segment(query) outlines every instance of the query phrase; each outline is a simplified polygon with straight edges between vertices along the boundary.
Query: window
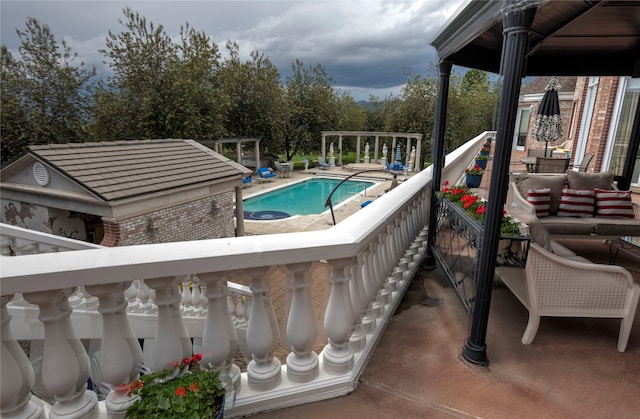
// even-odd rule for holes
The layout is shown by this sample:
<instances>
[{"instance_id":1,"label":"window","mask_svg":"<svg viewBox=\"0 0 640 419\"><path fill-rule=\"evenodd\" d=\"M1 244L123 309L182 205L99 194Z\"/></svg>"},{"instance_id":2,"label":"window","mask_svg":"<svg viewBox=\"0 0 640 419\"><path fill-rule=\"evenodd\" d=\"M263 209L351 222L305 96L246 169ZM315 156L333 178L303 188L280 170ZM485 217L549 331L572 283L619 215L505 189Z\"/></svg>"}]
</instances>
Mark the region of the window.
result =
<instances>
[{"instance_id":1,"label":"window","mask_svg":"<svg viewBox=\"0 0 640 419\"><path fill-rule=\"evenodd\" d=\"M628 150L635 113L640 99L640 78L624 78L621 82L621 93L619 96L618 112L614 114L615 121L612 125L613 138L609 140L611 144L609 151L609 163L608 170L617 175L622 174L624 163ZM640 183L640 154L636 156L632 179L632 183L636 184Z\"/></svg>"}]
</instances>

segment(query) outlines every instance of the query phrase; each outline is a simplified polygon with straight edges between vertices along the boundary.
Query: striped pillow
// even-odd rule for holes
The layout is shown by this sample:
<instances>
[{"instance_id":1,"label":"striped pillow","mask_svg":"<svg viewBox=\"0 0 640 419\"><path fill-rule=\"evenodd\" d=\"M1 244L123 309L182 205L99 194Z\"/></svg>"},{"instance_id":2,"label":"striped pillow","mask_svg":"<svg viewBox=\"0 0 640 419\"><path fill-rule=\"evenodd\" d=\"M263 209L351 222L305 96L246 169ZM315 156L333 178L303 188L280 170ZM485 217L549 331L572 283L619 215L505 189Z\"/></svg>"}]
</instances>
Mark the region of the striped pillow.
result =
<instances>
[{"instance_id":1,"label":"striped pillow","mask_svg":"<svg viewBox=\"0 0 640 419\"><path fill-rule=\"evenodd\" d=\"M630 191L606 190L595 188L596 208L596 216L608 218L634 218L634 210Z\"/></svg>"},{"instance_id":2,"label":"striped pillow","mask_svg":"<svg viewBox=\"0 0 640 419\"><path fill-rule=\"evenodd\" d=\"M593 217L594 213L595 192L592 190L581 190L565 188L563 189L558 212L558 216L589 217Z\"/></svg>"},{"instance_id":3,"label":"striped pillow","mask_svg":"<svg viewBox=\"0 0 640 419\"><path fill-rule=\"evenodd\" d=\"M544 217L549 215L551 196L550 192L550 188L543 188L541 189L528 189L527 201L535 207L536 215L539 218Z\"/></svg>"}]
</instances>

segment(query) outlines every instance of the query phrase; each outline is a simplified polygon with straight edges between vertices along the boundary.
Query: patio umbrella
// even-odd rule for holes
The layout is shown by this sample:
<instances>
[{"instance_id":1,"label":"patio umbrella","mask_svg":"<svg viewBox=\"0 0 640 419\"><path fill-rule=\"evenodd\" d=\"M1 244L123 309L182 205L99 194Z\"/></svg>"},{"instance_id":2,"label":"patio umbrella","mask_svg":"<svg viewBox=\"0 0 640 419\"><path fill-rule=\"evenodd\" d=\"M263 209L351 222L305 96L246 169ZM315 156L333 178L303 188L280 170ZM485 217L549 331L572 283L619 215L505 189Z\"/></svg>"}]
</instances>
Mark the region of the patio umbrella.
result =
<instances>
[{"instance_id":1,"label":"patio umbrella","mask_svg":"<svg viewBox=\"0 0 640 419\"><path fill-rule=\"evenodd\" d=\"M395 161L400 162L401 162L401 151L400 144L398 144L396 148L395 159Z\"/></svg>"},{"instance_id":2,"label":"patio umbrella","mask_svg":"<svg viewBox=\"0 0 640 419\"><path fill-rule=\"evenodd\" d=\"M553 76L545 88L545 92L540 104L536 117L532 135L536 140L545 142L545 156L547 155L548 143L557 140L563 136L560 110L557 90L560 86L556 77Z\"/></svg>"}]
</instances>

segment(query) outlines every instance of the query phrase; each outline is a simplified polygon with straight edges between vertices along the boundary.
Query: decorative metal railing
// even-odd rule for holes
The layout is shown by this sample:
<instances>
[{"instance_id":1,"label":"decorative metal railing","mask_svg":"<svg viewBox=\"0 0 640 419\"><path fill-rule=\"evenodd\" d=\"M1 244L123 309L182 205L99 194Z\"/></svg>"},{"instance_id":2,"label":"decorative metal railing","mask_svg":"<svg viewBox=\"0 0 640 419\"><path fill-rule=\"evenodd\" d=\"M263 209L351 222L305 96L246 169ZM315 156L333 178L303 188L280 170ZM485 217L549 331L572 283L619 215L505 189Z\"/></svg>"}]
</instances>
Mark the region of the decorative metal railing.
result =
<instances>
[{"instance_id":1,"label":"decorative metal railing","mask_svg":"<svg viewBox=\"0 0 640 419\"><path fill-rule=\"evenodd\" d=\"M476 292L475 273L481 249L482 237L485 228L475 219L466 214L464 210L459 205L444 198L437 198L437 228L435 242L433 250L435 256L465 308L470 314L473 310ZM525 266L529 243L529 239L526 235L517 237L500 237L496 266Z\"/></svg>"},{"instance_id":2,"label":"decorative metal railing","mask_svg":"<svg viewBox=\"0 0 640 419\"><path fill-rule=\"evenodd\" d=\"M96 393L86 388L90 377L100 389L110 389L135 377L144 363L160 367L201 350L205 362L218 368L228 391L227 418L340 396L352 391L426 252L426 231L431 193L431 168L420 172L331 229L320 231L83 250L4 257L0 263L2 335L2 396L0 411L2 417L43 417L46 413L59 418L120 417L132 400L111 389L100 402ZM482 134L448 155L442 180L457 180L489 134ZM42 338L41 362L35 371L16 338ZM26 238L20 238L20 249L27 249ZM250 355L240 362L239 352Z\"/></svg>"}]
</instances>

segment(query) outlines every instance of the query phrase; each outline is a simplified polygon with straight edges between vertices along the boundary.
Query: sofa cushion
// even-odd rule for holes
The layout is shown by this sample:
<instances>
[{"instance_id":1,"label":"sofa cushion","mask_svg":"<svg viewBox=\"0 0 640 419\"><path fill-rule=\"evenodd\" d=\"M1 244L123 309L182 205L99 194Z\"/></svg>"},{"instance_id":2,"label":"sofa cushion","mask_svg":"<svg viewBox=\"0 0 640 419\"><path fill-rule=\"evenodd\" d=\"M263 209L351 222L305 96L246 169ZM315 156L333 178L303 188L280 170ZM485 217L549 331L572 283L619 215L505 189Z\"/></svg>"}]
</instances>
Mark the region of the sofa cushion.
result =
<instances>
[{"instance_id":1,"label":"sofa cushion","mask_svg":"<svg viewBox=\"0 0 640 419\"><path fill-rule=\"evenodd\" d=\"M634 218L634 210L631 195L631 191L624 191L610 190L595 188L596 208L596 216L606 218Z\"/></svg>"},{"instance_id":2,"label":"sofa cushion","mask_svg":"<svg viewBox=\"0 0 640 419\"><path fill-rule=\"evenodd\" d=\"M559 206L562 189L566 183L566 174L560 174L558 175L537 175L525 176L520 179L517 185L522 197L527 198L529 189L537 189L550 188L550 195L551 197L549 210L550 214L556 214Z\"/></svg>"},{"instance_id":3,"label":"sofa cushion","mask_svg":"<svg viewBox=\"0 0 640 419\"><path fill-rule=\"evenodd\" d=\"M563 190L557 215L567 217L593 217L594 212L595 192L592 190L581 190L565 188Z\"/></svg>"},{"instance_id":4,"label":"sofa cushion","mask_svg":"<svg viewBox=\"0 0 640 419\"><path fill-rule=\"evenodd\" d=\"M595 217L588 218L574 217L568 217L550 216L539 219L539 221L547 230L552 235L587 235L594 234L596 224L594 221ZM620 222L625 220L616 220Z\"/></svg>"},{"instance_id":5,"label":"sofa cushion","mask_svg":"<svg viewBox=\"0 0 640 419\"><path fill-rule=\"evenodd\" d=\"M530 204L534 206L536 212L536 216L539 218L544 217L549 215L550 201L551 198L550 193L550 188L545 188L541 189L528 189L527 200Z\"/></svg>"},{"instance_id":6,"label":"sofa cushion","mask_svg":"<svg viewBox=\"0 0 640 419\"><path fill-rule=\"evenodd\" d=\"M572 170L567 172L567 181L569 188L581 190L592 190L596 188L604 189L613 190L613 173L608 172L594 173L577 172Z\"/></svg>"},{"instance_id":7,"label":"sofa cushion","mask_svg":"<svg viewBox=\"0 0 640 419\"><path fill-rule=\"evenodd\" d=\"M595 234L614 237L627 236L640 236L640 219L622 219L602 218L596 217L594 224Z\"/></svg>"}]
</instances>

